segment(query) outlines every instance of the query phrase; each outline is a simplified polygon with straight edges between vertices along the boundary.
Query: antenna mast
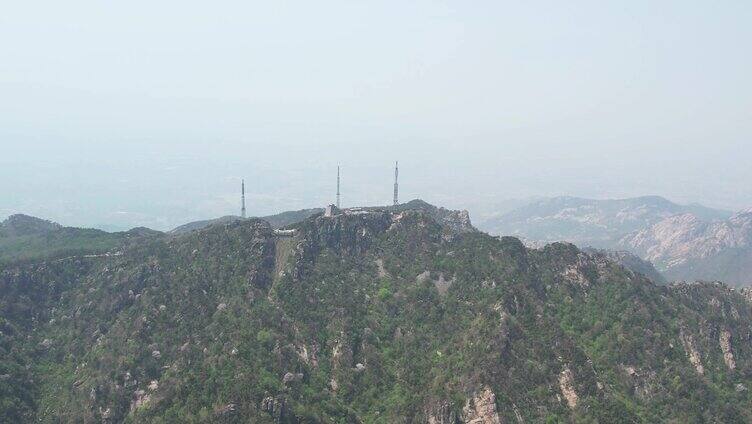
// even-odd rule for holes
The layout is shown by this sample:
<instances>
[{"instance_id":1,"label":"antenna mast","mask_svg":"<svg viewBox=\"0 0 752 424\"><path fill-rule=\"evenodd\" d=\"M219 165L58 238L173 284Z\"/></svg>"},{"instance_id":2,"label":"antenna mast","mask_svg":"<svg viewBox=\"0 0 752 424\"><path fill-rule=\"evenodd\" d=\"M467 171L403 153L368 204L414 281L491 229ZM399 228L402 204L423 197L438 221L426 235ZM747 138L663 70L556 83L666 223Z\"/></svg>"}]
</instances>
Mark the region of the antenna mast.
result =
<instances>
[{"instance_id":1,"label":"antenna mast","mask_svg":"<svg viewBox=\"0 0 752 424\"><path fill-rule=\"evenodd\" d=\"M337 208L340 208L340 168L338 164L337 169L337 185L336 200L336 204Z\"/></svg>"},{"instance_id":2,"label":"antenna mast","mask_svg":"<svg viewBox=\"0 0 752 424\"><path fill-rule=\"evenodd\" d=\"M244 179L243 179L241 184L241 197L242 203L241 212L241 216L242 218L246 218L246 211L245 198Z\"/></svg>"},{"instance_id":3,"label":"antenna mast","mask_svg":"<svg viewBox=\"0 0 752 424\"><path fill-rule=\"evenodd\" d=\"M393 203L395 206L398 205L398 162L395 162L394 186Z\"/></svg>"}]
</instances>

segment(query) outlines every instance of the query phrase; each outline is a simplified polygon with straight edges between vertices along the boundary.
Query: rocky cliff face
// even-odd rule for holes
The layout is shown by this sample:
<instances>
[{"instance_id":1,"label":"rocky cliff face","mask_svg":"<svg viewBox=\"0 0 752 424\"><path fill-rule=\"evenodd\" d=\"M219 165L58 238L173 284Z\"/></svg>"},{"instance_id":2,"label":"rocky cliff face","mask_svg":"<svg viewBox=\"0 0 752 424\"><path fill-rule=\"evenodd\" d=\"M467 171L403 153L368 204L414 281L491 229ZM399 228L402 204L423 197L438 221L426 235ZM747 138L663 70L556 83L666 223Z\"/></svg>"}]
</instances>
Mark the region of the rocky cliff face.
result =
<instances>
[{"instance_id":1,"label":"rocky cliff face","mask_svg":"<svg viewBox=\"0 0 752 424\"><path fill-rule=\"evenodd\" d=\"M359 210L328 217L317 215L289 227L290 233L275 233L268 223L258 220L235 221L176 236L154 236L127 245L118 256L81 256L0 266L0 402L0 422L247 422L272 423L331 422L447 423L568 422L747 422L752 420L749 395L752 355L749 327L752 317L749 296L719 284L659 286L602 255L585 253L569 243L555 243L540 249L527 249L518 239L492 237L476 231L460 231L430 211L404 208L397 210Z\"/></svg>"},{"instance_id":2,"label":"rocky cliff face","mask_svg":"<svg viewBox=\"0 0 752 424\"><path fill-rule=\"evenodd\" d=\"M559 197L539 200L505 214L490 221L482 222L480 228L493 234L518 236L535 242L544 243L559 241L571 242L583 247L612 248L619 239L629 233L639 230L675 215L690 213L704 220L726 219L730 214L695 205L679 205L657 196L646 196L637 198L606 200L585 199L570 197Z\"/></svg>"},{"instance_id":3,"label":"rocky cliff face","mask_svg":"<svg viewBox=\"0 0 752 424\"><path fill-rule=\"evenodd\" d=\"M621 254L624 265L642 270L656 280L718 280L737 285L752 284L752 212L746 211L734 214L693 205L678 205L658 197L646 197L618 200L594 200L563 197L538 201L506 214L492 222L483 222L480 227L496 234L510 234L519 236L532 246L539 246L558 240L571 242L583 247L593 247L613 251L625 251L653 264L658 272L651 272L651 264L642 264ZM618 260L619 253L611 252L612 259Z\"/></svg>"},{"instance_id":4,"label":"rocky cliff face","mask_svg":"<svg viewBox=\"0 0 752 424\"><path fill-rule=\"evenodd\" d=\"M451 210L441 207L437 207L419 199L415 199L403 204L388 207L387 210L394 212L413 211L420 211L425 213L451 233L457 234L468 232L477 231L471 222L468 210Z\"/></svg>"},{"instance_id":5,"label":"rocky cliff face","mask_svg":"<svg viewBox=\"0 0 752 424\"><path fill-rule=\"evenodd\" d=\"M686 214L669 217L647 228L635 232L621 239L619 243L621 247L629 249L656 264L660 270L672 279L700 279L721 280L734 284L752 283L752 212L741 212L724 221L706 222L691 214Z\"/></svg>"}]
</instances>

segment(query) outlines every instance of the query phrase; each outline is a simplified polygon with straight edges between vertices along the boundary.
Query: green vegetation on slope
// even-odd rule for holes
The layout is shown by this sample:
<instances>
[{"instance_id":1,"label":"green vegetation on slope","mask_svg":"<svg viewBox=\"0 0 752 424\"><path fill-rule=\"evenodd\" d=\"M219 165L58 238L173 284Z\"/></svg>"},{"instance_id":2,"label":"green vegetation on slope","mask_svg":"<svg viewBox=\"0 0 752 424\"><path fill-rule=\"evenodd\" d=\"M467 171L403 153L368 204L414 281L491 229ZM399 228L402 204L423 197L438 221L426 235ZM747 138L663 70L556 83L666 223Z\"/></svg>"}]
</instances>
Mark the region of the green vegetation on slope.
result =
<instances>
[{"instance_id":1,"label":"green vegetation on slope","mask_svg":"<svg viewBox=\"0 0 752 424\"><path fill-rule=\"evenodd\" d=\"M588 255L567 244L554 244L540 250L527 250L516 238L496 238L477 232L454 232L423 211L373 211L362 215L317 216L297 224L294 238L276 238L267 222L255 219L218 225L177 237L159 236L134 242L119 256L6 265L0 272L2 335L0 342L0 421L83 422L180 422L337 423L464 422L480 416L507 422L749 422L752 354L749 328L752 311L744 297L720 284L660 287L597 254ZM722 348L726 332L731 335L729 353Z\"/></svg>"},{"instance_id":2,"label":"green vegetation on slope","mask_svg":"<svg viewBox=\"0 0 752 424\"><path fill-rule=\"evenodd\" d=\"M134 229L127 232L108 233L100 230L66 227L36 218L22 215L13 215L0 224L0 263L9 263L17 261L25 261L58 257L101 253L106 252L119 246L126 242L140 237L157 234L157 232L143 228Z\"/></svg>"}]
</instances>

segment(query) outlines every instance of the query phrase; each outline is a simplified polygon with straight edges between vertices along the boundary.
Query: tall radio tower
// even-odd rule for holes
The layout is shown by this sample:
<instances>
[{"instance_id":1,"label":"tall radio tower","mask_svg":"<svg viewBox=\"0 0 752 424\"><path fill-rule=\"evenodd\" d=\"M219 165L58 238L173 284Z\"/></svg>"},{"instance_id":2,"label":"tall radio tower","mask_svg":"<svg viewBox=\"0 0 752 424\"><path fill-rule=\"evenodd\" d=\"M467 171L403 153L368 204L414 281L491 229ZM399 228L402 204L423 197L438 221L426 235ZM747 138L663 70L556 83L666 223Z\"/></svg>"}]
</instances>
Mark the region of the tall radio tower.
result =
<instances>
[{"instance_id":1,"label":"tall radio tower","mask_svg":"<svg viewBox=\"0 0 752 424\"><path fill-rule=\"evenodd\" d=\"M340 168L338 164L337 171L337 185L336 200L336 204L337 208L340 208Z\"/></svg>"},{"instance_id":2,"label":"tall radio tower","mask_svg":"<svg viewBox=\"0 0 752 424\"><path fill-rule=\"evenodd\" d=\"M241 216L242 218L246 218L246 212L245 197L244 180L242 180L241 187L241 198L242 202L241 211Z\"/></svg>"},{"instance_id":3,"label":"tall radio tower","mask_svg":"<svg viewBox=\"0 0 752 424\"><path fill-rule=\"evenodd\" d=\"M394 186L393 203L395 206L398 205L398 162L395 162Z\"/></svg>"}]
</instances>

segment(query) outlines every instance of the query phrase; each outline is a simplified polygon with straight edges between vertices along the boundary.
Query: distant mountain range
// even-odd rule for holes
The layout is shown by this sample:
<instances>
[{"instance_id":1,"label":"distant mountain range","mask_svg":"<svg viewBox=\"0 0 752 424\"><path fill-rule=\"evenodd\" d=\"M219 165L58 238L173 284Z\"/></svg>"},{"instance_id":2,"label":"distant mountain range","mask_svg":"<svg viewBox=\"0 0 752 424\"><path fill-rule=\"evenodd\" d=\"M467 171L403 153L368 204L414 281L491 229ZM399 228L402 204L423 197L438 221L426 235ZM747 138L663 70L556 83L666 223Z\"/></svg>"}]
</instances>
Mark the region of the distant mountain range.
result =
<instances>
[{"instance_id":1,"label":"distant mountain range","mask_svg":"<svg viewBox=\"0 0 752 424\"><path fill-rule=\"evenodd\" d=\"M518 236L522 238L540 242L552 242L565 240L579 245L606 248L613 247L617 241L627 234L644 228L670 216L689 213L705 221L728 218L732 213L725 211L712 209L699 205L680 205L658 196L646 196L637 198L606 200L587 199L574 197L556 197L537 200L513 210L499 217L478 223L479 228L493 234Z\"/></svg>"},{"instance_id":2,"label":"distant mountain range","mask_svg":"<svg viewBox=\"0 0 752 424\"><path fill-rule=\"evenodd\" d=\"M557 241L568 241L583 247L591 247L629 252L653 263L668 280L717 280L736 285L746 285L752 282L752 213L748 211L735 214L728 211L714 209L695 204L682 206L656 195L628 199L600 200L569 197L560 197L537 200L500 216L479 223L480 228L493 234L517 236L532 245L541 245Z\"/></svg>"}]
</instances>

